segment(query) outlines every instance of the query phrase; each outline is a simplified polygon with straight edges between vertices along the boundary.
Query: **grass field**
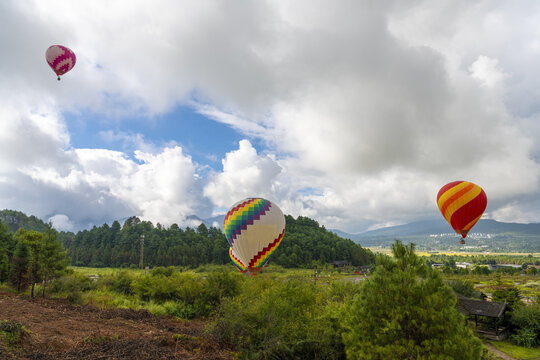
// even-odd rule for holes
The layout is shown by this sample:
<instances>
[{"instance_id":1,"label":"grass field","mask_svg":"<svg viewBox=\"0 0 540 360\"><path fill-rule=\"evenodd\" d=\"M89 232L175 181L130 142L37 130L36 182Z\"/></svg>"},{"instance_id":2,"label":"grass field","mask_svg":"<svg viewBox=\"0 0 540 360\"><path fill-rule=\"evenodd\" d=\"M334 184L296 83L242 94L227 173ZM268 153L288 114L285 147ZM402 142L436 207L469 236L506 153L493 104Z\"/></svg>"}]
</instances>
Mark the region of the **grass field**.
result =
<instances>
[{"instance_id":1,"label":"grass field","mask_svg":"<svg viewBox=\"0 0 540 360\"><path fill-rule=\"evenodd\" d=\"M525 360L536 360L540 359L540 348L527 348L515 345L508 341L489 341L490 345L491 344L499 350L503 352L516 359Z\"/></svg>"}]
</instances>

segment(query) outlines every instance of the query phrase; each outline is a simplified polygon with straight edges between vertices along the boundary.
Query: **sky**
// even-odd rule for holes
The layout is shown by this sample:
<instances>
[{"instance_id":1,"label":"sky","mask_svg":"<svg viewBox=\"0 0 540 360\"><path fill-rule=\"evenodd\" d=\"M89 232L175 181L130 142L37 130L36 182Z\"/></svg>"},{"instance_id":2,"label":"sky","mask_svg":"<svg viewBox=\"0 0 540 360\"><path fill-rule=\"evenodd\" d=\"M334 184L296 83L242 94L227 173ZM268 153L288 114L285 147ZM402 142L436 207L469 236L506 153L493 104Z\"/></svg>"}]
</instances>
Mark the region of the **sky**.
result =
<instances>
[{"instance_id":1,"label":"sky","mask_svg":"<svg viewBox=\"0 0 540 360\"><path fill-rule=\"evenodd\" d=\"M354 233L441 216L435 202L438 189L454 180L469 180L483 187L489 200L484 217L507 222L540 223L540 1L390 1L323 0L272 1L90 0L72 1L4 0L0 6L0 209L18 210L53 223L60 230L75 231L134 216L163 225L196 226L191 214L205 219L225 213L230 206L246 197L263 197L277 204L286 215L311 217L326 227ZM58 81L45 61L45 50L56 43L71 48L78 58L75 67Z\"/></svg>"}]
</instances>

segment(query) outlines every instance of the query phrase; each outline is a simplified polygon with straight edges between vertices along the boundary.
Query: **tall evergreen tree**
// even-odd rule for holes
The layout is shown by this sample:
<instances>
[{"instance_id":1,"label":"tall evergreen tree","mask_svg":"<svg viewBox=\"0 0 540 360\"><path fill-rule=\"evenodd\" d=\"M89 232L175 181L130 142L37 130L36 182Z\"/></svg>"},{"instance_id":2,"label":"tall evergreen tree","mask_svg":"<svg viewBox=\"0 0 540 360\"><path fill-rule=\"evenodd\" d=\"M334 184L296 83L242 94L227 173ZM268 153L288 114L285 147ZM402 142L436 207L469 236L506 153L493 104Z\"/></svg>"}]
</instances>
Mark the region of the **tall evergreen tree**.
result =
<instances>
[{"instance_id":1,"label":"tall evergreen tree","mask_svg":"<svg viewBox=\"0 0 540 360\"><path fill-rule=\"evenodd\" d=\"M34 290L35 286L38 282L42 281L42 248L43 234L39 232L32 230L28 231L20 227L15 234L15 238L17 239L19 243L24 243L30 250L30 265L29 278L31 285L31 297L34 297Z\"/></svg>"},{"instance_id":2,"label":"tall evergreen tree","mask_svg":"<svg viewBox=\"0 0 540 360\"><path fill-rule=\"evenodd\" d=\"M7 281L9 277L9 259L7 255L7 252L3 251L4 252L0 251L0 283L3 283Z\"/></svg>"},{"instance_id":3,"label":"tall evergreen tree","mask_svg":"<svg viewBox=\"0 0 540 360\"><path fill-rule=\"evenodd\" d=\"M12 262L11 275L11 283L19 292L27 287L29 279L29 268L31 255L28 246L23 242L18 242L15 249Z\"/></svg>"},{"instance_id":4,"label":"tall evergreen tree","mask_svg":"<svg viewBox=\"0 0 540 360\"><path fill-rule=\"evenodd\" d=\"M53 229L51 224L49 224L42 238L41 253L41 264L40 268L41 272L41 277L43 280L43 297L45 297L45 290L47 282L62 275L65 271L68 264L68 259L66 255L66 252L62 245L58 240L58 235L57 231Z\"/></svg>"},{"instance_id":5,"label":"tall evergreen tree","mask_svg":"<svg viewBox=\"0 0 540 360\"><path fill-rule=\"evenodd\" d=\"M378 256L376 270L363 284L361 294L356 296L345 316L344 323L347 329L343 336L348 359L479 359L481 355L482 345L467 326L457 307L457 300L450 287L443 283L441 276L414 253L414 245L405 246L397 240L392 249L395 259L385 256Z\"/></svg>"}]
</instances>

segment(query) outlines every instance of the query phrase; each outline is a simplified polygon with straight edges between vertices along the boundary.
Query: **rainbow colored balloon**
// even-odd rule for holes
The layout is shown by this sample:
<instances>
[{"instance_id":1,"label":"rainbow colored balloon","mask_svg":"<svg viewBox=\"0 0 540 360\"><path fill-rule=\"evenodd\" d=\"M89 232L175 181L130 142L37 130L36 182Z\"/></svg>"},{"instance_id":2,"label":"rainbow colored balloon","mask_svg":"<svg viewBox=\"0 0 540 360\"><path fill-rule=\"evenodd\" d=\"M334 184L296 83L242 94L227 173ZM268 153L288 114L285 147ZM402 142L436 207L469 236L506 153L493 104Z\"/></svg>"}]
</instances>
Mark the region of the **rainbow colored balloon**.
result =
<instances>
[{"instance_id":1,"label":"rainbow colored balloon","mask_svg":"<svg viewBox=\"0 0 540 360\"><path fill-rule=\"evenodd\" d=\"M271 255L279 245L285 233L285 218L279 207L267 200L260 198L248 198L234 204L227 213L224 220L224 229L225 235L236 258L247 270L252 275L257 274L268 261Z\"/></svg>"},{"instance_id":2,"label":"rainbow colored balloon","mask_svg":"<svg viewBox=\"0 0 540 360\"><path fill-rule=\"evenodd\" d=\"M463 239L467 236L467 234L482 216L487 206L487 196L481 187L471 182L463 181L454 181L443 186L439 191L437 197L437 204L442 214L447 221L456 232L462 235L462 239L461 243L465 243Z\"/></svg>"},{"instance_id":3,"label":"rainbow colored balloon","mask_svg":"<svg viewBox=\"0 0 540 360\"><path fill-rule=\"evenodd\" d=\"M56 74L58 76L58 80L60 80L60 76L71 70L75 65L76 61L76 57L73 51L65 46L59 45L53 45L48 48L46 52L46 58L47 62L52 69Z\"/></svg>"}]
</instances>

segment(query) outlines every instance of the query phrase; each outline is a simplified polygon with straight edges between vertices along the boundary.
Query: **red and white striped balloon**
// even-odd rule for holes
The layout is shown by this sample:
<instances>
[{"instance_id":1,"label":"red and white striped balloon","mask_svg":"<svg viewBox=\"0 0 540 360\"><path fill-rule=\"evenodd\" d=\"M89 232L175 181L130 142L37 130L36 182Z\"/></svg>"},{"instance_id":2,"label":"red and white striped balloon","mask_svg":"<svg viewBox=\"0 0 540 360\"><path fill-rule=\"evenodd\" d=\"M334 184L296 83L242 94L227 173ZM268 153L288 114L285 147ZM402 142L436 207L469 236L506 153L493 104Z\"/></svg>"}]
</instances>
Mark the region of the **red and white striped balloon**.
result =
<instances>
[{"instance_id":1,"label":"red and white striped balloon","mask_svg":"<svg viewBox=\"0 0 540 360\"><path fill-rule=\"evenodd\" d=\"M59 45L53 45L48 48L46 52L46 58L47 62L52 69L58 76L58 80L60 80L60 76L71 70L75 65L76 61L76 57L73 51L65 46Z\"/></svg>"}]
</instances>

